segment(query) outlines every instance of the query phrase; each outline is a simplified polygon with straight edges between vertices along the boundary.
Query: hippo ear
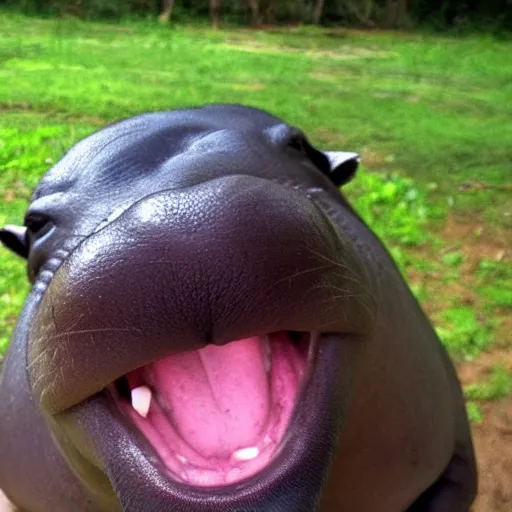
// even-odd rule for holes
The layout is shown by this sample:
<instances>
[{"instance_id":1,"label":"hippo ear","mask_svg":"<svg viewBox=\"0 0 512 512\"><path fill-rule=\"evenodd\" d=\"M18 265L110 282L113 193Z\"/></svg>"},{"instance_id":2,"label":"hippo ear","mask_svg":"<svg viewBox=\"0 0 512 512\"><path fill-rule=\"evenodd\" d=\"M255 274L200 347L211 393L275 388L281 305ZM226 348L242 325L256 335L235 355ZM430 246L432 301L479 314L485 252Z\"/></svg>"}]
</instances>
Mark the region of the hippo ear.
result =
<instances>
[{"instance_id":1,"label":"hippo ear","mask_svg":"<svg viewBox=\"0 0 512 512\"><path fill-rule=\"evenodd\" d=\"M28 259L28 245L26 237L26 233L27 229L24 227L10 225L6 225L3 229L0 229L0 242L6 247L23 258Z\"/></svg>"},{"instance_id":2,"label":"hippo ear","mask_svg":"<svg viewBox=\"0 0 512 512\"><path fill-rule=\"evenodd\" d=\"M328 159L330 166L330 170L329 177L338 187L343 185L350 181L354 176L359 165L360 160L360 156L356 153L337 151L324 151L323 153Z\"/></svg>"}]
</instances>

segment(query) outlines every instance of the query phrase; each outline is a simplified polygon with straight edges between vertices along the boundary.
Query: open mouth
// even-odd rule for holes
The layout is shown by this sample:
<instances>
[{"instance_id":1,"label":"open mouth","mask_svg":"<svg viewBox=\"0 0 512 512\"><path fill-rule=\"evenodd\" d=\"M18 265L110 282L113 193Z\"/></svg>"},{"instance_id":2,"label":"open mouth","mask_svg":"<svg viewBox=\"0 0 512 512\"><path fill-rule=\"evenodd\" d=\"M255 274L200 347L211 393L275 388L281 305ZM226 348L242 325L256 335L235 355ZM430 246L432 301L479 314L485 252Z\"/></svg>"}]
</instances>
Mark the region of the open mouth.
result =
<instances>
[{"instance_id":1,"label":"open mouth","mask_svg":"<svg viewBox=\"0 0 512 512\"><path fill-rule=\"evenodd\" d=\"M203 487L229 485L243 480L266 468L283 446L295 407L309 375L318 347L317 335L293 331L283 331L263 336L257 336L234 341L222 346L209 345L202 349L163 358L131 372L117 380L109 389L119 407L151 445L172 479L189 485Z\"/></svg>"}]
</instances>

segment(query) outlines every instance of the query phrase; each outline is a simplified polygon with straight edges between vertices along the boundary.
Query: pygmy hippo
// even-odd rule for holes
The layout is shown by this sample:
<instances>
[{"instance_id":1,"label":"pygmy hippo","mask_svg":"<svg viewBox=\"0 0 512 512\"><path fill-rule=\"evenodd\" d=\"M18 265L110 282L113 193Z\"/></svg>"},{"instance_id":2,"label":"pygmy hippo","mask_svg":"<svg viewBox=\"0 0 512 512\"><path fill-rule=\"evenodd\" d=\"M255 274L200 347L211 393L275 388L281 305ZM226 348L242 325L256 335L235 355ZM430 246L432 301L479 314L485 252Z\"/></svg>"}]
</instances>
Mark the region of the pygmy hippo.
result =
<instances>
[{"instance_id":1,"label":"pygmy hippo","mask_svg":"<svg viewBox=\"0 0 512 512\"><path fill-rule=\"evenodd\" d=\"M21 227L7 226L0 231L1 242L26 260L32 286L5 358L0 381L0 487L13 505L26 512L236 512L468 512L476 491L475 459L461 389L451 362L385 248L338 190L355 175L359 160L356 153L317 150L300 130L261 110L234 105L213 106L140 115L104 128L75 145L40 181Z\"/></svg>"}]
</instances>

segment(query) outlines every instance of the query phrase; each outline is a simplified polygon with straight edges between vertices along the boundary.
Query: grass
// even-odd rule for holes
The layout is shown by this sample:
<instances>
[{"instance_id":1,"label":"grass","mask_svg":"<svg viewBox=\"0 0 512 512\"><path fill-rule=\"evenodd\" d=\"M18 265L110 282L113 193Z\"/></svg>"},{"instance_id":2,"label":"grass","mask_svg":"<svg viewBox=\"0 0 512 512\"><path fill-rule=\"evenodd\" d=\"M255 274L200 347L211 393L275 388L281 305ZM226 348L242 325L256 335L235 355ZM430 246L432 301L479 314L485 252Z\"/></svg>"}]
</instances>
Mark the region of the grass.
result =
<instances>
[{"instance_id":1,"label":"grass","mask_svg":"<svg viewBox=\"0 0 512 512\"><path fill-rule=\"evenodd\" d=\"M171 30L142 23L117 26L83 23L73 20L42 20L5 15L0 22L0 100L5 105L69 112L78 115L96 116L106 121L140 112L208 102L241 102L264 107L305 129L317 143L351 147L371 156L372 167L403 170L420 181L435 184L438 198L451 198L456 212L478 211L494 223L511 225L505 179L512 154L512 67L509 43L481 37L460 40L427 36L384 35L342 31L329 37L317 30L261 32L235 30L213 33L205 29L176 27ZM469 181L482 182L493 188L457 193L457 188ZM491 211L481 206L492 199L497 204Z\"/></svg>"},{"instance_id":2,"label":"grass","mask_svg":"<svg viewBox=\"0 0 512 512\"><path fill-rule=\"evenodd\" d=\"M361 152L364 163L363 173L346 190L362 215L386 242L454 357L471 360L492 346L512 309L512 277L508 258L471 251L444 236L442 228L448 218L479 224L492 240L505 239L512 225L510 162L512 158L512 44L481 35L459 39L417 34L323 30L306 27L263 32L237 29L214 32L199 26L175 26L167 28L143 22L117 24L85 23L73 19L45 20L0 12L0 223L21 223L30 192L41 176L72 143L113 120L143 112L216 102L244 103L267 109L305 130L317 146ZM23 264L0 248L0 352L4 350L27 288Z\"/></svg>"},{"instance_id":3,"label":"grass","mask_svg":"<svg viewBox=\"0 0 512 512\"><path fill-rule=\"evenodd\" d=\"M483 414L480 407L481 402L487 400L496 400L508 396L512 394L512 373L503 366L496 366L492 370L488 379L468 385L464 387L464 394L467 400L467 406L468 414L471 420L476 423L482 423L483 419Z\"/></svg>"},{"instance_id":4,"label":"grass","mask_svg":"<svg viewBox=\"0 0 512 512\"><path fill-rule=\"evenodd\" d=\"M44 172L61 157L65 150L78 139L93 131L94 127L85 123L68 125L63 118L59 120L57 116L47 120L41 113L20 111L10 113L0 121L0 225L21 223L32 191ZM0 355L5 349L12 329L28 288L24 262L12 256L3 249L0 250Z\"/></svg>"},{"instance_id":5,"label":"grass","mask_svg":"<svg viewBox=\"0 0 512 512\"><path fill-rule=\"evenodd\" d=\"M464 388L464 392L466 397L472 400L484 400L500 398L509 394L512 393L512 374L503 367L499 366L494 368L489 378L485 381L469 385Z\"/></svg>"}]
</instances>

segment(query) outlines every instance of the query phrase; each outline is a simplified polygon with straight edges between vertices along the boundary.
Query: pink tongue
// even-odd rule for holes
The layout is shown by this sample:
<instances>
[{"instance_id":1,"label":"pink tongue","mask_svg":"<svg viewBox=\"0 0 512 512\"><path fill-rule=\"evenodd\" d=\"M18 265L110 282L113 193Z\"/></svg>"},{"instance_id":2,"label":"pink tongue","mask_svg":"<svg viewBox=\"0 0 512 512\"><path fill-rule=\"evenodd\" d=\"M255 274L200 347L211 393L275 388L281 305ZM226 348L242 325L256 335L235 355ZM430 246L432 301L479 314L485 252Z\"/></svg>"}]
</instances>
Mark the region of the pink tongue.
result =
<instances>
[{"instance_id":1,"label":"pink tongue","mask_svg":"<svg viewBox=\"0 0 512 512\"><path fill-rule=\"evenodd\" d=\"M221 347L210 345L201 350L169 357L152 364L154 384L161 406L165 408L174 426L186 442L200 454L206 457L229 458L232 453L238 449L257 445L260 434L266 425L270 410L269 377L265 370L262 343L258 337L252 337L225 345Z\"/></svg>"}]
</instances>

